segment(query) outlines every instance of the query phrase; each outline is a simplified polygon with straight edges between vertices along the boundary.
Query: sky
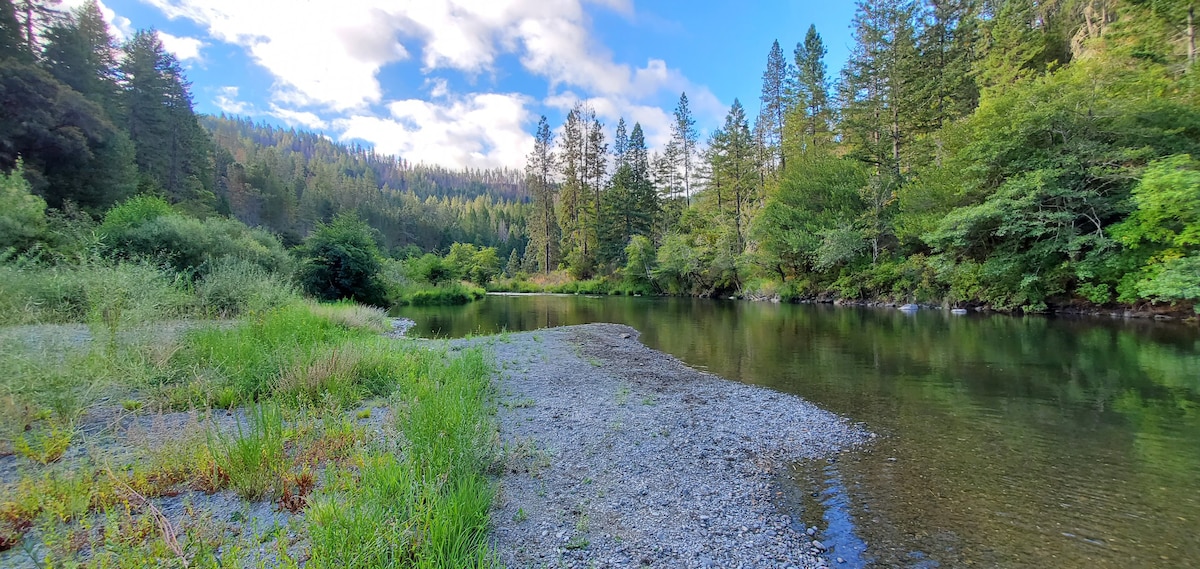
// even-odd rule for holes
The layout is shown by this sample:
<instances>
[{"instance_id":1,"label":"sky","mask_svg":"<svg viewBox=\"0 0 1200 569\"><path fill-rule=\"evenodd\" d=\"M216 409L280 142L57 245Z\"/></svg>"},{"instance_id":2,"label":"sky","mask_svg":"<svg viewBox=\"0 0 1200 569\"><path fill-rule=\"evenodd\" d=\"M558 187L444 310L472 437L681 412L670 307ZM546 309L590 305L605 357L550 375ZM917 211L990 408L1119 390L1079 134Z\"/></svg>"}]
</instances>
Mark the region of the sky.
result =
<instances>
[{"instance_id":1,"label":"sky","mask_svg":"<svg viewBox=\"0 0 1200 569\"><path fill-rule=\"evenodd\" d=\"M763 71L772 42L778 40L788 58L811 24L826 41L831 78L844 65L852 43L850 24L855 4L848 0L380 0L102 0L101 6L118 40L146 27L158 30L165 46L181 61L190 80L197 113L238 115L271 124L321 132L338 141L360 143L413 162L456 168L523 167L539 117L544 114L556 130L575 101L588 102L611 136L618 119L640 123L653 150L669 141L672 113L682 91L687 94L702 139L719 126L736 97L753 117L758 113ZM63 6L77 6L85 0L65 0Z\"/></svg>"}]
</instances>

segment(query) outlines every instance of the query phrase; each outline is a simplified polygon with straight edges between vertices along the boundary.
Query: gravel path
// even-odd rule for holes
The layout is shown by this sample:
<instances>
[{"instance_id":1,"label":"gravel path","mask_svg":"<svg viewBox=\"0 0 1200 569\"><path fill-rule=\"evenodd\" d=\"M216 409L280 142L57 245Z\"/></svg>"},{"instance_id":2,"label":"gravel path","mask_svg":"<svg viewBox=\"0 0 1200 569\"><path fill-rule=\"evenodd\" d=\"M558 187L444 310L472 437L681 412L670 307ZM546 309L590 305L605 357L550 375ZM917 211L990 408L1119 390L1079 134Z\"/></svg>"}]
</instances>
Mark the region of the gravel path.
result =
<instances>
[{"instance_id":1,"label":"gravel path","mask_svg":"<svg viewBox=\"0 0 1200 569\"><path fill-rule=\"evenodd\" d=\"M500 371L498 421L508 457L493 515L493 541L503 564L509 568L556 567L768 568L837 566L837 562L824 559L803 527L778 510L772 500L772 470L790 460L824 457L862 443L869 434L797 397L731 381L691 369L674 358L643 346L633 328L608 324L593 324L502 336L493 343Z\"/></svg>"}]
</instances>

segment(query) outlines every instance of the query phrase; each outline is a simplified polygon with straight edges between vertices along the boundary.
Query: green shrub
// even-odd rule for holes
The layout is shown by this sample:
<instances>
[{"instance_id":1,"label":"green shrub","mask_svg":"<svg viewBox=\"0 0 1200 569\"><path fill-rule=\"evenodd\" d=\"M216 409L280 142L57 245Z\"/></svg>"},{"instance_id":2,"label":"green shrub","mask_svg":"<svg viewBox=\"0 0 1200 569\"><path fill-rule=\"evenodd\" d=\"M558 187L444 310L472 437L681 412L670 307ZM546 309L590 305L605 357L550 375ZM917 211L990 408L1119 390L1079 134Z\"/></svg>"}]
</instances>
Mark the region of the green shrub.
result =
<instances>
[{"instance_id":1,"label":"green shrub","mask_svg":"<svg viewBox=\"0 0 1200 569\"><path fill-rule=\"evenodd\" d=\"M475 286L462 283L453 283L434 287L428 286L399 286L393 293L393 304L401 306L409 305L416 306L444 306L465 304L483 298L486 294L486 290Z\"/></svg>"},{"instance_id":2,"label":"green shrub","mask_svg":"<svg viewBox=\"0 0 1200 569\"><path fill-rule=\"evenodd\" d=\"M135 262L97 263L74 266L28 266L0 265L0 325L104 321L112 325L124 325L176 317L186 313L192 303L186 286L173 272L145 263Z\"/></svg>"},{"instance_id":3,"label":"green shrub","mask_svg":"<svg viewBox=\"0 0 1200 569\"><path fill-rule=\"evenodd\" d=\"M46 202L40 197L33 194L29 185L24 177L22 163L18 161L16 167L7 174L0 173L0 252L11 247L21 251L29 247L42 235L46 227Z\"/></svg>"},{"instance_id":4,"label":"green shrub","mask_svg":"<svg viewBox=\"0 0 1200 569\"><path fill-rule=\"evenodd\" d=\"M379 275L382 267L373 229L365 223L353 217L342 215L329 224L320 224L299 250L304 262L300 271L300 282L306 291L319 299L330 300L352 299L362 303L378 306L386 306L386 292Z\"/></svg>"},{"instance_id":5,"label":"green shrub","mask_svg":"<svg viewBox=\"0 0 1200 569\"><path fill-rule=\"evenodd\" d=\"M234 258L224 258L213 263L207 273L195 286L196 302L201 311L206 314L226 318L252 312L260 312L282 306L299 299L299 292L290 279L285 276L267 271L254 263Z\"/></svg>"},{"instance_id":6,"label":"green shrub","mask_svg":"<svg viewBox=\"0 0 1200 569\"><path fill-rule=\"evenodd\" d=\"M231 258L256 265L267 271L283 273L291 272L292 260L276 237L262 230L250 228L238 221L225 218L213 217L202 220L171 213L138 220L133 214L150 215L155 211L146 205L127 215L118 216L121 222L112 222L107 218L101 226L101 234L107 244L124 257L142 257L158 259L172 266L175 270L195 275L203 275L222 259ZM125 218L135 218L127 222Z\"/></svg>"}]
</instances>

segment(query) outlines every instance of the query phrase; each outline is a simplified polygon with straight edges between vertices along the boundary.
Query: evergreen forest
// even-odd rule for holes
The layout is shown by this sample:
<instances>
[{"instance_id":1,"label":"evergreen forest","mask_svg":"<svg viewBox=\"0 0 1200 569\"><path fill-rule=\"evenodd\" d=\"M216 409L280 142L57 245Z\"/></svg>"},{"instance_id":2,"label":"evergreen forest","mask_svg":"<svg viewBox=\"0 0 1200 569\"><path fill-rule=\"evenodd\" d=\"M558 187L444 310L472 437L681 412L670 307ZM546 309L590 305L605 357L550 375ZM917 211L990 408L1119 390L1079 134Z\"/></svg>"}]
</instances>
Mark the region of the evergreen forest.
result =
<instances>
[{"instance_id":1,"label":"evergreen forest","mask_svg":"<svg viewBox=\"0 0 1200 569\"><path fill-rule=\"evenodd\" d=\"M722 124L702 137L685 92L677 100L670 144L651 150L638 123L605 125L585 101L574 106L560 126L539 121L524 169L453 170L378 154L370 148L235 117L196 115L185 71L152 29L117 43L94 1L68 12L51 0L0 1L0 171L4 171L0 239L6 262L69 263L90 246L127 255L159 254L199 276L220 254L186 258L166 234L191 242L219 233L250 235L296 257L317 230L345 217L366 225L380 259L416 259L427 253L487 252L482 285L509 290L566 290L796 300L909 302L1035 312L1068 308L1135 307L1188 312L1200 295L1200 84L1197 77L1194 0L877 0L858 4L851 57L842 69L830 69L821 32L812 26L764 49L761 93L734 100ZM167 203L176 227L131 237L114 230L107 216L115 206L149 196ZM450 277L469 278L469 263L448 268Z\"/></svg>"}]
</instances>

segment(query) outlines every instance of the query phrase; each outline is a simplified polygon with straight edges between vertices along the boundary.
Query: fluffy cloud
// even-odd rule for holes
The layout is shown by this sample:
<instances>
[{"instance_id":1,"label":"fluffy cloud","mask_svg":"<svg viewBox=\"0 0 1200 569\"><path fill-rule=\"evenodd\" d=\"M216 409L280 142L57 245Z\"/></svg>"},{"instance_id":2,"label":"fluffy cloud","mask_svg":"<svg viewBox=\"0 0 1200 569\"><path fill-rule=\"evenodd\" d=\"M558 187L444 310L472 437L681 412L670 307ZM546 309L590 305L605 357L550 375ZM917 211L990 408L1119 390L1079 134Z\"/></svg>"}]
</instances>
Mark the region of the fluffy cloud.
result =
<instances>
[{"instance_id":1,"label":"fluffy cloud","mask_svg":"<svg viewBox=\"0 0 1200 569\"><path fill-rule=\"evenodd\" d=\"M388 105L389 116L381 117L365 114L358 114L335 121L333 126L341 131L342 140L360 139L372 142L380 152L399 155L410 161L454 167L514 167L520 165L532 147L532 136L525 130L531 114L525 109L530 99L520 94L475 94L439 103L416 99L396 101Z\"/></svg>"},{"instance_id":2,"label":"fluffy cloud","mask_svg":"<svg viewBox=\"0 0 1200 569\"><path fill-rule=\"evenodd\" d=\"M159 30L158 35L163 44L164 48L175 56L179 61L184 62L190 60L199 60L201 57L200 50L206 45L199 39L188 37L179 37Z\"/></svg>"},{"instance_id":3,"label":"fluffy cloud","mask_svg":"<svg viewBox=\"0 0 1200 569\"><path fill-rule=\"evenodd\" d=\"M586 94L610 128L619 116L642 124L651 146L662 146L669 137L670 111L644 104L664 93L689 92L696 112L721 116L724 110L708 90L696 86L661 59L649 59L641 68L615 61L611 51L593 41L585 3L595 4L633 19L632 0L342 0L338 2L281 0L144 0L173 19L184 18L206 28L211 39L240 46L275 79L268 114L291 124L342 131L342 137L366 140L384 152L394 152L412 160L463 166L520 165L529 146L530 100L520 95L483 93L460 96L451 92L446 79L430 75L459 72L472 81L479 75L496 75L499 58L513 54L527 72L546 80L552 100L560 90L575 89ZM382 67L413 57L419 61L426 78L417 82L432 101L408 100L390 101L378 79ZM214 101L221 109L249 109L224 92Z\"/></svg>"},{"instance_id":4,"label":"fluffy cloud","mask_svg":"<svg viewBox=\"0 0 1200 569\"><path fill-rule=\"evenodd\" d=\"M272 73L283 100L304 105L323 105L342 112L381 101L382 91L375 75L383 65L409 57L407 51L395 36L397 10L388 2L377 0L346 0L338 2L297 2L292 0L146 0L171 18L185 18L207 27L211 38L243 46L255 61Z\"/></svg>"},{"instance_id":5,"label":"fluffy cloud","mask_svg":"<svg viewBox=\"0 0 1200 569\"><path fill-rule=\"evenodd\" d=\"M235 86L225 86L218 89L218 93L213 102L219 109L225 113L233 115L242 115L252 113L252 106L243 101L238 100L239 92L239 88Z\"/></svg>"}]
</instances>

